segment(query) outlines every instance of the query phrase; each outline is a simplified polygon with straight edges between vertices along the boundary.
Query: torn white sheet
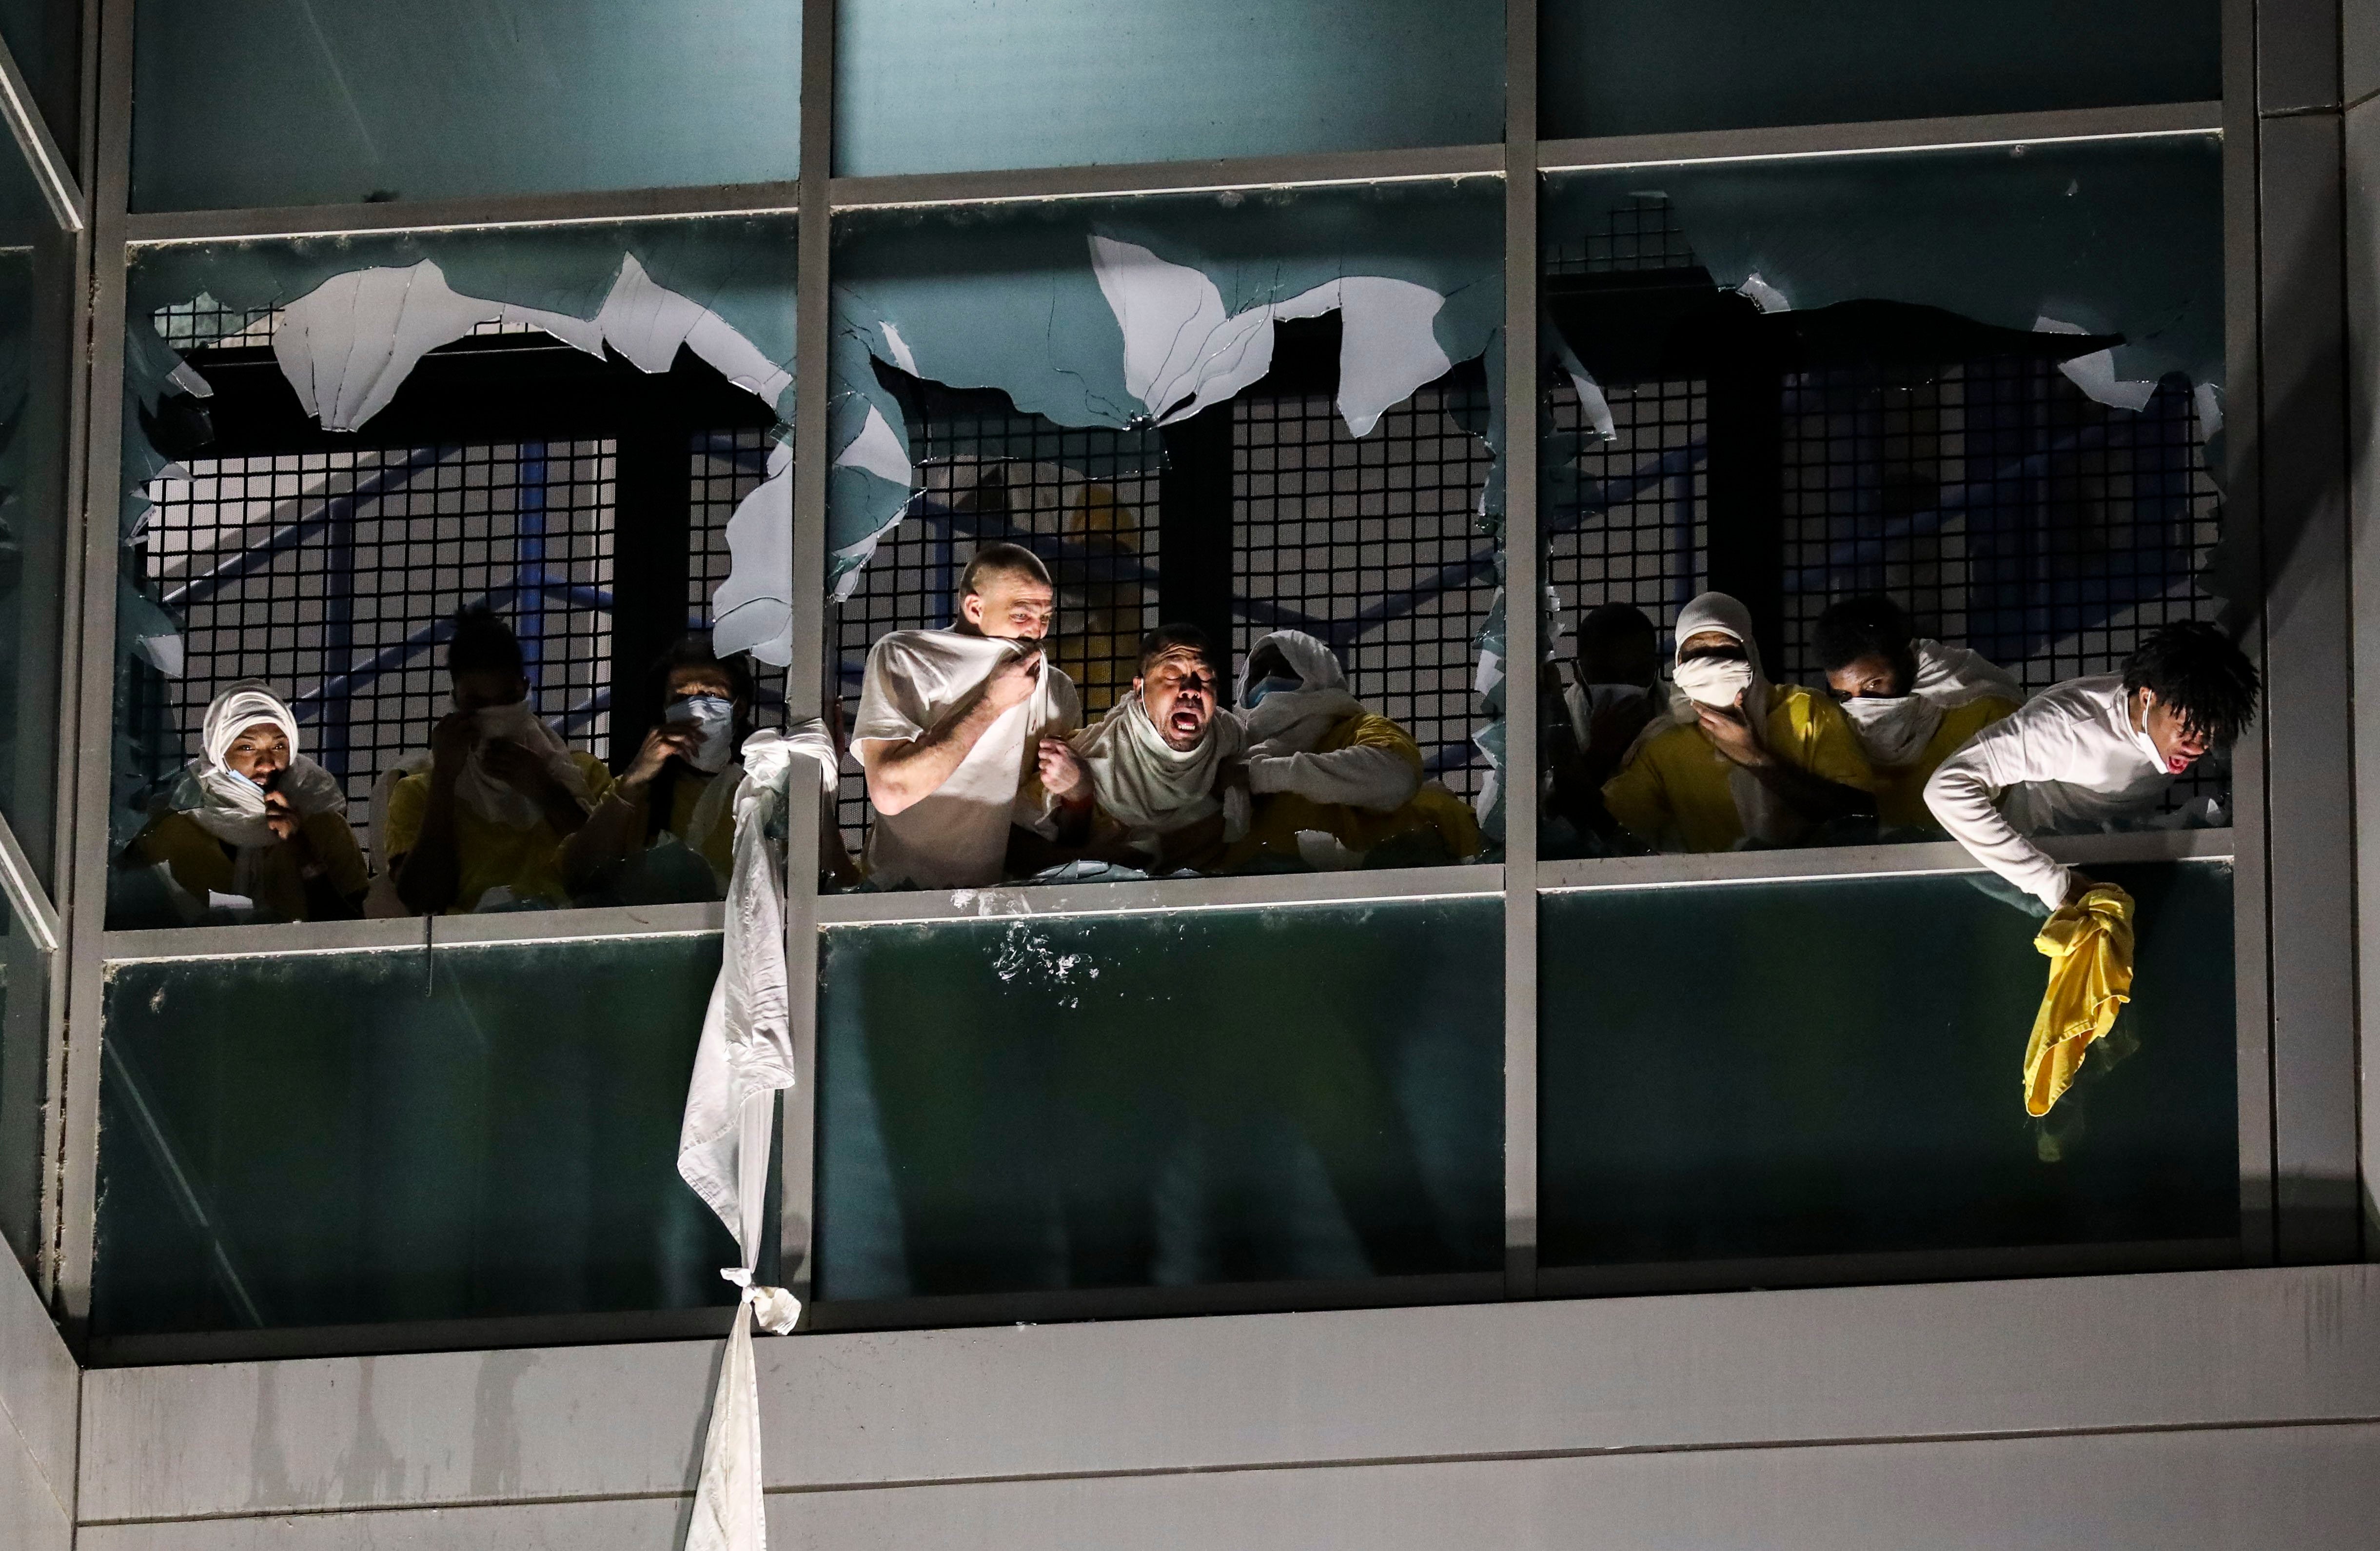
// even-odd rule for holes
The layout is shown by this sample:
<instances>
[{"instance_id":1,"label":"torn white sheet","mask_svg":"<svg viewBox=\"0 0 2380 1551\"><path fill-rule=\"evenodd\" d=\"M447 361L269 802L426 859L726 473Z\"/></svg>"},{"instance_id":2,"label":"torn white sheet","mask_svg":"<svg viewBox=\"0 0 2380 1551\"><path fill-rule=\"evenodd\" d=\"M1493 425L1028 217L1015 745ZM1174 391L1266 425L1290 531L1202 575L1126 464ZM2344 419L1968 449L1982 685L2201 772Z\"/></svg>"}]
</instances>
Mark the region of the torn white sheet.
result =
<instances>
[{"instance_id":1,"label":"torn white sheet","mask_svg":"<svg viewBox=\"0 0 2380 1551\"><path fill-rule=\"evenodd\" d=\"M799 1301L783 1289L755 1285L769 1172L774 1095L795 1082L784 946L782 861L766 836L772 819L787 812L789 785L809 814L819 772L793 744L771 729L747 739L740 756L745 775L735 795L735 839L726 902L722 967L706 1011L689 1084L678 1152L678 1172L736 1236L740 1264L721 1273L741 1291L710 1414L686 1544L687 1551L764 1551L766 1536L759 1408L750 1325L755 1320L774 1333L790 1332L799 1315Z\"/></svg>"},{"instance_id":2,"label":"torn white sheet","mask_svg":"<svg viewBox=\"0 0 2380 1551\"><path fill-rule=\"evenodd\" d=\"M1548 329L1553 338L1558 360L1576 393L1585 420L1603 441L1617 440L1616 425L1607 399L1600 387L1567 341L1555 331Z\"/></svg>"},{"instance_id":3,"label":"torn white sheet","mask_svg":"<svg viewBox=\"0 0 2380 1551\"><path fill-rule=\"evenodd\" d=\"M790 447L781 443L770 449L765 480L740 502L725 527L731 567L712 596L713 649L721 657L746 651L760 661L782 666L792 663L792 605L793 481Z\"/></svg>"},{"instance_id":4,"label":"torn white sheet","mask_svg":"<svg viewBox=\"0 0 2380 1551\"><path fill-rule=\"evenodd\" d=\"M876 406L870 403L861 431L839 452L832 466L858 468L905 489L914 482L914 470L897 434Z\"/></svg>"},{"instance_id":5,"label":"torn white sheet","mask_svg":"<svg viewBox=\"0 0 2380 1551\"><path fill-rule=\"evenodd\" d=\"M2211 437L2219 433L2224 425L2224 413L2221 390L2218 385L2206 382L2194 385L2192 394L2202 438Z\"/></svg>"},{"instance_id":6,"label":"torn white sheet","mask_svg":"<svg viewBox=\"0 0 2380 1551\"><path fill-rule=\"evenodd\" d=\"M2120 380L2116 377L2111 348L2084 355L2060 363L2059 371L2089 397L2106 406L2137 412L2146 408L2154 397L2158 384L2151 380ZM2036 317L2034 332L2069 335L2086 335L2092 332L2083 326L2045 316Z\"/></svg>"},{"instance_id":7,"label":"torn white sheet","mask_svg":"<svg viewBox=\"0 0 2380 1551\"><path fill-rule=\"evenodd\" d=\"M1781 291L1765 280L1757 272L1754 272L1737 287L1738 293L1752 300L1762 313L1784 312L1791 310L1791 302Z\"/></svg>"},{"instance_id":8,"label":"torn white sheet","mask_svg":"<svg viewBox=\"0 0 2380 1551\"><path fill-rule=\"evenodd\" d=\"M583 351L600 356L607 343L646 372L667 372L683 344L736 385L773 406L792 378L716 313L651 280L634 255L626 255L597 317L592 320L456 293L434 262L425 259L407 268L371 267L334 276L284 309L272 335L275 358L304 409L327 430L354 431L388 405L422 356L487 324L534 326Z\"/></svg>"},{"instance_id":9,"label":"torn white sheet","mask_svg":"<svg viewBox=\"0 0 2380 1551\"><path fill-rule=\"evenodd\" d=\"M914 352L894 324L890 321L880 320L878 326L892 359L892 363L902 371L914 377L923 375L917 365Z\"/></svg>"},{"instance_id":10,"label":"torn white sheet","mask_svg":"<svg viewBox=\"0 0 2380 1551\"><path fill-rule=\"evenodd\" d=\"M1367 434L1384 411L1452 367L1437 340L1433 322L1445 302L1442 295L1412 282L1370 275L1342 276L1288 299L1228 315L1216 283L1196 268L1165 262L1145 247L1093 235L1088 238L1096 277L1123 336L1125 386L1161 424L1185 419L1244 390L1267 374L1271 365L1276 319L1316 317L1336 309L1342 315L1339 410L1354 435Z\"/></svg>"}]
</instances>

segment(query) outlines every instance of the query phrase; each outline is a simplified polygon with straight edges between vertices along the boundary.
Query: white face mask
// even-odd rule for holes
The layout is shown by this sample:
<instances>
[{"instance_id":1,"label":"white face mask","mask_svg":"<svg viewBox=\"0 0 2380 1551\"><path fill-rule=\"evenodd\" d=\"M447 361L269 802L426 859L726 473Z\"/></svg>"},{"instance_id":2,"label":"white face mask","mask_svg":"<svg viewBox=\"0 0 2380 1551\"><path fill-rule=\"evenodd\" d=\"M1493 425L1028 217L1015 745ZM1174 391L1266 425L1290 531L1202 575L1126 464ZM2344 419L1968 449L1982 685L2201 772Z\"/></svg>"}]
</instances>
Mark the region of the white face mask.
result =
<instances>
[{"instance_id":1,"label":"white face mask","mask_svg":"<svg viewBox=\"0 0 2380 1551\"><path fill-rule=\"evenodd\" d=\"M1677 688L1698 703L1714 707L1731 707L1753 682L1752 667L1747 661L1725 658L1699 657L1678 663L1671 675Z\"/></svg>"},{"instance_id":2,"label":"white face mask","mask_svg":"<svg viewBox=\"0 0 2380 1551\"><path fill-rule=\"evenodd\" d=\"M1893 697L1859 697L1842 702L1842 710L1857 730L1862 743L1873 763L1887 765L1903 765L1914 763L1939 727L1943 711L1935 702L1914 695Z\"/></svg>"},{"instance_id":3,"label":"white face mask","mask_svg":"<svg viewBox=\"0 0 2380 1551\"><path fill-rule=\"evenodd\" d=\"M699 740L689 760L699 771L714 775L724 769L733 757L733 702L715 695L693 695L670 703L664 714L666 723L689 726L697 731Z\"/></svg>"}]
</instances>

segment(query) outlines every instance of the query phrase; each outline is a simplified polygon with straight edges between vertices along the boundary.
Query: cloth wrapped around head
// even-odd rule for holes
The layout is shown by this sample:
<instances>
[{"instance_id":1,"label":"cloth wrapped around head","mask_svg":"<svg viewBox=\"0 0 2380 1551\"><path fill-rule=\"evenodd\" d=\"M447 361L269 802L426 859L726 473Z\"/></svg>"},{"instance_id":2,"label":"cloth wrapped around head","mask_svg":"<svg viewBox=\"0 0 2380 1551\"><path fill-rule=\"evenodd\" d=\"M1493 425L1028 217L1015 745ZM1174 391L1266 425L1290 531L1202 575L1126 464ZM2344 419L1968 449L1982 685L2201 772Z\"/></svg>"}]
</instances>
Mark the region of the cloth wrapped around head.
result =
<instances>
[{"instance_id":1,"label":"cloth wrapped around head","mask_svg":"<svg viewBox=\"0 0 2380 1551\"><path fill-rule=\"evenodd\" d=\"M1671 680L1667 711L1650 721L1623 759L1622 767L1633 762L1646 742L1674 727L1699 727L1698 704L1721 709L1740 706L1755 740L1766 741L1767 718L1775 699L1774 688L1765 674L1749 609L1730 594L1707 591L1683 605L1675 622ZM1803 825L1796 814L1748 769L1732 765L1728 772L1730 791L1746 838L1767 843L1785 843L1796 837ZM1742 647L1743 659L1688 657L1687 643L1698 635L1720 633ZM1724 759L1714 747L1712 758Z\"/></svg>"},{"instance_id":2,"label":"cloth wrapped around head","mask_svg":"<svg viewBox=\"0 0 2380 1551\"><path fill-rule=\"evenodd\" d=\"M276 842L266 818L265 785L232 768L227 760L234 744L252 727L268 725L277 728L288 743L288 763L271 783L300 819L325 812L345 812L346 797L337 780L300 751L299 726L288 705L260 681L245 680L227 688L211 703L200 728L201 755L188 763L168 797L168 804L218 838L238 848L265 847Z\"/></svg>"},{"instance_id":3,"label":"cloth wrapped around head","mask_svg":"<svg viewBox=\"0 0 2380 1551\"><path fill-rule=\"evenodd\" d=\"M1973 650L1920 638L1909 642L1915 668L1908 694L1897 697L1858 696L1843 702L1843 709L1859 732L1864 749L1876 764L1894 766L1913 763L1933 738L1946 712L1993 696L2022 704L2027 694L2013 677Z\"/></svg>"},{"instance_id":4,"label":"cloth wrapped around head","mask_svg":"<svg viewBox=\"0 0 2380 1551\"><path fill-rule=\"evenodd\" d=\"M1197 744L1184 751L1169 744L1148 714L1140 690L1127 691L1100 721L1075 735L1071 742L1090 772L1099 805L1135 845L1154 849L1155 837L1203 821L1225 807L1213 788L1225 763L1242 753L1244 736L1238 720L1220 710L1212 716ZM1245 831L1245 812L1237 827Z\"/></svg>"},{"instance_id":5,"label":"cloth wrapped around head","mask_svg":"<svg viewBox=\"0 0 2380 1551\"><path fill-rule=\"evenodd\" d=\"M1254 755L1310 751L1334 725L1346 716L1361 713L1365 707L1346 690L1344 670L1330 646L1311 635L1295 629L1280 629L1257 639L1244 660L1237 688L1239 714ZM1276 655L1287 667L1293 685L1269 674L1259 678L1255 670L1259 663Z\"/></svg>"}]
</instances>

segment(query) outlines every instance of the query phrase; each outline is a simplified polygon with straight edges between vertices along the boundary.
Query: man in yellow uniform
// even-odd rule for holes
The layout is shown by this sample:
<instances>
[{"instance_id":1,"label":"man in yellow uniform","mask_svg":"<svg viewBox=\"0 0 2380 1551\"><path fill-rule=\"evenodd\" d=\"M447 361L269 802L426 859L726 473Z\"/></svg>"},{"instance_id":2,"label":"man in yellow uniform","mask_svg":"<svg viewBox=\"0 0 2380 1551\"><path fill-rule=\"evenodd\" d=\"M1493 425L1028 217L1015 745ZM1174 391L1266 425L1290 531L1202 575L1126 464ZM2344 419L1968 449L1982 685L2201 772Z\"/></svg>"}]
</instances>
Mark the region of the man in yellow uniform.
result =
<instances>
[{"instance_id":1,"label":"man in yellow uniform","mask_svg":"<svg viewBox=\"0 0 2380 1551\"><path fill-rule=\"evenodd\" d=\"M1371 712L1347 691L1344 671L1328 644L1305 632L1280 629L1258 640L1245 660L1239 686L1240 716L1248 742L1244 771L1254 811L1248 834L1227 851L1221 866L1227 871L1251 864L1261 854L1330 870L1364 865L1419 865L1465 861L1480 851L1480 835L1470 809L1438 782L1424 783L1424 758L1411 736L1392 720Z\"/></svg>"},{"instance_id":2,"label":"man in yellow uniform","mask_svg":"<svg viewBox=\"0 0 2380 1551\"><path fill-rule=\"evenodd\" d=\"M1828 824L1875 816L1872 770L1845 715L1831 701L1799 685L1772 686L1763 674L1748 610L1730 595L1707 592L1686 605L1678 617L1670 708L1647 727L1602 793L1610 816L1640 841L1658 849L1706 852L1731 849L1744 844L1790 845L1818 839Z\"/></svg>"},{"instance_id":3,"label":"man in yellow uniform","mask_svg":"<svg viewBox=\"0 0 2380 1551\"><path fill-rule=\"evenodd\" d=\"M1830 689L1852 724L1875 773L1880 824L1887 828L1937 828L1924 798L1925 783L1936 768L1979 730L2011 714L2027 697L2013 677L1971 650L1914 637L1906 613L1888 596L1867 595L1832 604L1816 620L1813 645Z\"/></svg>"},{"instance_id":4,"label":"man in yellow uniform","mask_svg":"<svg viewBox=\"0 0 2380 1551\"><path fill-rule=\"evenodd\" d=\"M601 760L567 747L531 710L521 650L513 631L487 609L475 609L459 614L446 652L453 708L435 727L429 766L403 776L391 789L384 826L385 864L395 874L396 895L413 914L466 913L500 903L566 904L569 897L557 862L561 842L584 825L589 811L612 782Z\"/></svg>"}]
</instances>

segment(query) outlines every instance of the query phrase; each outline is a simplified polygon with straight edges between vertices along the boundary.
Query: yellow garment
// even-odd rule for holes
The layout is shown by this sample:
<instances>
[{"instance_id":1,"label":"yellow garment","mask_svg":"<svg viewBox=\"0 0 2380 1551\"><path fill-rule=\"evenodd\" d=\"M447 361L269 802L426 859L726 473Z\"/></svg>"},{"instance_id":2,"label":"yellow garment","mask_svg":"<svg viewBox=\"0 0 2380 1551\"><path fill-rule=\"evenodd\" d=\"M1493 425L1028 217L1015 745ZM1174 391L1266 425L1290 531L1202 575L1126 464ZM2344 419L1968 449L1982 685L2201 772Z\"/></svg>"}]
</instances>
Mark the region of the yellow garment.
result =
<instances>
[{"instance_id":1,"label":"yellow garment","mask_svg":"<svg viewBox=\"0 0 2380 1551\"><path fill-rule=\"evenodd\" d=\"M1637 751L1632 762L1602 788L1604 802L1614 819L1635 836L1660 849L1700 852L1730 850L1745 837L1730 786L1731 763L1706 739L1698 725L1678 725L1650 736ZM1827 780L1863 790L1874 789L1874 776L1848 719L1832 701L1798 685L1777 685L1762 738L1767 749L1783 759Z\"/></svg>"},{"instance_id":2,"label":"yellow garment","mask_svg":"<svg viewBox=\"0 0 2380 1551\"><path fill-rule=\"evenodd\" d=\"M1886 828L1938 827L1922 795L1926 781L1937 767L1977 732L2014 713L2018 702L2002 697L1987 696L1945 711L1936 732L1913 763L1904 765L1876 765L1874 772L1880 823Z\"/></svg>"},{"instance_id":3,"label":"yellow garment","mask_svg":"<svg viewBox=\"0 0 2380 1551\"><path fill-rule=\"evenodd\" d=\"M1476 821L1469 807L1438 783L1426 783L1405 804L1385 812L1343 804L1324 804L1293 792L1278 792L1257 797L1248 834L1227 849L1220 865L1224 871L1245 865L1262 851L1295 861L1300 855L1295 835L1302 829L1328 832L1352 851L1366 852L1393 837L1435 831L1455 861L1477 855L1482 844ZM1369 713L1356 713L1333 725L1311 752L1329 753L1357 747L1391 748L1418 772L1424 767L1421 752L1411 736L1390 719Z\"/></svg>"},{"instance_id":4,"label":"yellow garment","mask_svg":"<svg viewBox=\"0 0 2380 1551\"><path fill-rule=\"evenodd\" d=\"M143 864L166 863L176 883L203 903L210 893L234 894L235 862L225 844L183 812L167 810L151 821L133 843L133 851ZM344 812L324 811L299 820L299 831L335 893L347 899L363 893L369 883L367 866ZM310 919L302 859L293 847L277 846L264 855L254 869L253 901L260 912L273 919L296 922Z\"/></svg>"},{"instance_id":5,"label":"yellow garment","mask_svg":"<svg viewBox=\"0 0 2380 1551\"><path fill-rule=\"evenodd\" d=\"M1067 581L1059 612L1072 628L1050 641L1051 660L1075 682L1087 714L1102 714L1128 690L1135 672L1139 644L1145 629L1145 590L1135 536L1139 519L1112 486L1094 482L1083 486L1062 519L1061 531L1091 558L1081 582ZM1121 572L1130 580L1111 580Z\"/></svg>"},{"instance_id":6,"label":"yellow garment","mask_svg":"<svg viewBox=\"0 0 2380 1551\"><path fill-rule=\"evenodd\" d=\"M458 801L454 823L458 863L458 894L446 913L470 913L487 890L507 885L516 898L565 905L570 898L556 864L561 837L542 817L528 829L514 829L486 819L468 805ZM392 870L417 842L426 815L431 776L425 771L403 778L393 789L382 834L388 855L383 863ZM590 800L600 800L613 783L603 763L576 749L569 753L581 771Z\"/></svg>"},{"instance_id":7,"label":"yellow garment","mask_svg":"<svg viewBox=\"0 0 2380 1551\"><path fill-rule=\"evenodd\" d=\"M706 837L691 837L695 811L718 776L694 772L681 772L674 785L671 816L664 829L704 858L722 875L732 870L734 832L732 807L722 810L722 818Z\"/></svg>"},{"instance_id":8,"label":"yellow garment","mask_svg":"<svg viewBox=\"0 0 2380 1551\"><path fill-rule=\"evenodd\" d=\"M2134 948L2133 899L2120 887L2101 884L2089 888L2079 901L2059 910L2043 924L2034 946L2052 960L2047 985L2023 1059L2026 1111L2035 1117L2045 1116L2072 1082L2089 1045L2111 1029L2131 991Z\"/></svg>"}]
</instances>

